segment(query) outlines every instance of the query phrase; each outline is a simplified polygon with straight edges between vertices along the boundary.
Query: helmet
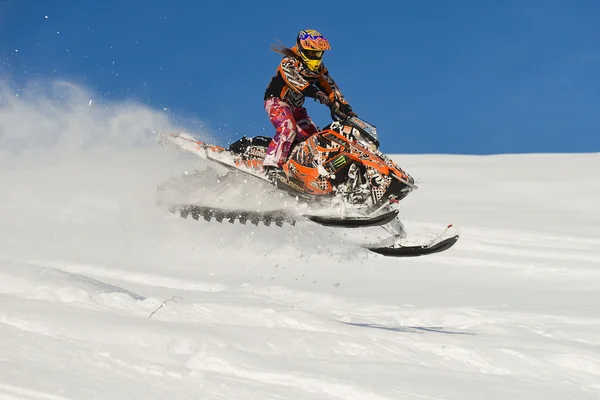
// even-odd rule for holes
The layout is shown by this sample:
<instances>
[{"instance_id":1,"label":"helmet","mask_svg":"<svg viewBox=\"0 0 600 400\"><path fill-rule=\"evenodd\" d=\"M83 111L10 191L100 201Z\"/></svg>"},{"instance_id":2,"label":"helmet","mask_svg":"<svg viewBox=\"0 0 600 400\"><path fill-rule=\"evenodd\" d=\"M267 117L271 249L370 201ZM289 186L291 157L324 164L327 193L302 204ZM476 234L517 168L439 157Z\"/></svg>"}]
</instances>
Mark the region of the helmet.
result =
<instances>
[{"instance_id":1,"label":"helmet","mask_svg":"<svg viewBox=\"0 0 600 400\"><path fill-rule=\"evenodd\" d=\"M318 72L320 68L324 51L331 49L328 41L322 34L315 30L303 30L299 32L297 39L297 46L299 54L304 62L311 71Z\"/></svg>"}]
</instances>

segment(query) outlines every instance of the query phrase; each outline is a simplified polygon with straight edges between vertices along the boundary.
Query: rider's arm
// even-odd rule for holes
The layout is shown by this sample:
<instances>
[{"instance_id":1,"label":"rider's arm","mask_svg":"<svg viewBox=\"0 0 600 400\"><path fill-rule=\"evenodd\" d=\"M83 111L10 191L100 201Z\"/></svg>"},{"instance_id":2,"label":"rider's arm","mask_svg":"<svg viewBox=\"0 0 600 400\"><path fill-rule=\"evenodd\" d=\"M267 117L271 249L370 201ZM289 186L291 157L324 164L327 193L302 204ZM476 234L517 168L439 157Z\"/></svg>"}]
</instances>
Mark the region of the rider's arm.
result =
<instances>
[{"instance_id":1,"label":"rider's arm","mask_svg":"<svg viewBox=\"0 0 600 400\"><path fill-rule=\"evenodd\" d=\"M339 88L333 79L329 74L325 66L323 64L322 68L322 72L316 84L320 89L326 92L329 96L332 105L336 105L341 112L349 116L356 116L356 113L352 109L352 108L345 99Z\"/></svg>"},{"instance_id":2,"label":"rider's arm","mask_svg":"<svg viewBox=\"0 0 600 400\"><path fill-rule=\"evenodd\" d=\"M337 100L342 104L346 105L348 104L335 81L333 79L329 74L327 69L323 64L322 68L322 72L316 84L317 86L327 94L332 102Z\"/></svg>"}]
</instances>

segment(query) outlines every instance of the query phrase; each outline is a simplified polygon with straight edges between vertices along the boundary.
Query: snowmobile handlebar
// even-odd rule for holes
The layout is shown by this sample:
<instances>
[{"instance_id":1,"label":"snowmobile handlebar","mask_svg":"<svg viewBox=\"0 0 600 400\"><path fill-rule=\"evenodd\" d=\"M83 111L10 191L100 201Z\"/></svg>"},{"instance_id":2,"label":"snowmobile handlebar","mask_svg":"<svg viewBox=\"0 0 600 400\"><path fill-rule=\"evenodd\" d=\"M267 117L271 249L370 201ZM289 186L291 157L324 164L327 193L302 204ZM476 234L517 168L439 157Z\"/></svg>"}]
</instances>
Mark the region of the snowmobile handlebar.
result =
<instances>
[{"instance_id":1,"label":"snowmobile handlebar","mask_svg":"<svg viewBox=\"0 0 600 400\"><path fill-rule=\"evenodd\" d=\"M330 114L333 121L344 121L348 119L348 115L340 111L339 107L339 103L336 101L330 105Z\"/></svg>"}]
</instances>

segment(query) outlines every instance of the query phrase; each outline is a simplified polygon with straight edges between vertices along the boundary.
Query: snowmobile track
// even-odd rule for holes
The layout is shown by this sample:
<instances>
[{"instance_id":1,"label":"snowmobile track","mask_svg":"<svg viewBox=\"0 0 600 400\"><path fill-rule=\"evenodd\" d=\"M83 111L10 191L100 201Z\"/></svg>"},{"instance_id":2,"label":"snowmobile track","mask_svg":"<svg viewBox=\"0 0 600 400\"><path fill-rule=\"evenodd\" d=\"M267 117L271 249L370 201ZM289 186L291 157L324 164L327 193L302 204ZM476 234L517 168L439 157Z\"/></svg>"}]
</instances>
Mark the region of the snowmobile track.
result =
<instances>
[{"instance_id":1,"label":"snowmobile track","mask_svg":"<svg viewBox=\"0 0 600 400\"><path fill-rule=\"evenodd\" d=\"M199 220L202 215L204 220L211 221L213 217L217 222L221 222L226 219L229 223L234 223L237 219L240 223L245 224L249 221L254 225L258 226L261 222L268 227L273 222L281 228L285 222L295 226L297 220L304 218L317 224L328 227L351 228L371 227L384 225L392 221L398 215L398 211L394 210L373 216L339 217L334 216L312 215L307 214L303 215L295 215L282 210L262 211L234 210L223 209L209 206L193 205L174 205L169 208L170 212L175 213L179 212L180 216L184 219L191 215L193 219Z\"/></svg>"},{"instance_id":2,"label":"snowmobile track","mask_svg":"<svg viewBox=\"0 0 600 400\"><path fill-rule=\"evenodd\" d=\"M258 226L260 222L269 227L273 221L277 226L282 227L284 223L288 223L294 227L297 219L283 211L279 210L263 212L240 210L227 210L208 206L192 205L174 205L169 208L170 212L175 213L179 212L180 216L185 219L191 215L194 220L199 220L201 215L205 221L211 221L213 217L218 222L225 220L233 224L237 219L240 223L245 224L249 221L254 225Z\"/></svg>"}]
</instances>

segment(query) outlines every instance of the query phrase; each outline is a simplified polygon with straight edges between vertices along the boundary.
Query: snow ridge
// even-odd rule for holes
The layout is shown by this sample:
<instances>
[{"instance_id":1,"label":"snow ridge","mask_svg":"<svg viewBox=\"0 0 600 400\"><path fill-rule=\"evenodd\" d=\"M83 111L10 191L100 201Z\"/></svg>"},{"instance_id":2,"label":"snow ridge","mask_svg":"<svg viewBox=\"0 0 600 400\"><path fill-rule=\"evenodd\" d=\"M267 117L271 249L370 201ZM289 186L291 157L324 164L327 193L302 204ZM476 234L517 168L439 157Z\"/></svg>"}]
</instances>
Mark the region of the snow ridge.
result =
<instances>
[{"instance_id":1,"label":"snow ridge","mask_svg":"<svg viewBox=\"0 0 600 400\"><path fill-rule=\"evenodd\" d=\"M461 227L461 241L446 253L418 259L389 260L348 245L345 232L300 222L296 227L243 226L182 220L156 206L156 186L173 176L199 167L196 160L164 150L155 144L155 132L178 128L159 112L130 104L98 105L84 89L65 83L59 93L37 93L27 100L4 97L0 103L0 349L0 398L42 400L139 398L150 399L483 399L596 399L600 397L600 247L597 175L600 165L599 154L485 156L395 155L394 159L420 181L419 189L403 200L402 213L408 232L422 239L451 221Z\"/></svg>"}]
</instances>

